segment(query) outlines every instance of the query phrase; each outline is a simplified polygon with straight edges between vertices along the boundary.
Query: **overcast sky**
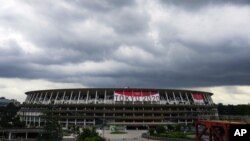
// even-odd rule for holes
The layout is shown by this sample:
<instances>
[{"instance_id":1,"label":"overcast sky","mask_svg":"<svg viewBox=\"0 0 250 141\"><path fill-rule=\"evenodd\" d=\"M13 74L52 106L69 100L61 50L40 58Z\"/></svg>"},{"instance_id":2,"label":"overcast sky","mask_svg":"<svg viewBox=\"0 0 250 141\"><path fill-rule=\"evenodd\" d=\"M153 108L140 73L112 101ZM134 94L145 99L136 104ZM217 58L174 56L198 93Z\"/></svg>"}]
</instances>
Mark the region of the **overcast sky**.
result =
<instances>
[{"instance_id":1,"label":"overcast sky","mask_svg":"<svg viewBox=\"0 0 250 141\"><path fill-rule=\"evenodd\" d=\"M221 102L227 104L245 104L250 103L250 2L246 0L208 0L204 1L198 0L134 0L44 0L40 1L28 0L6 0L1 2L0 9L0 95L9 98L14 98L20 101L25 99L24 91L42 89L86 87L122 87L177 88L208 91L214 93L213 99L217 103Z\"/></svg>"}]
</instances>

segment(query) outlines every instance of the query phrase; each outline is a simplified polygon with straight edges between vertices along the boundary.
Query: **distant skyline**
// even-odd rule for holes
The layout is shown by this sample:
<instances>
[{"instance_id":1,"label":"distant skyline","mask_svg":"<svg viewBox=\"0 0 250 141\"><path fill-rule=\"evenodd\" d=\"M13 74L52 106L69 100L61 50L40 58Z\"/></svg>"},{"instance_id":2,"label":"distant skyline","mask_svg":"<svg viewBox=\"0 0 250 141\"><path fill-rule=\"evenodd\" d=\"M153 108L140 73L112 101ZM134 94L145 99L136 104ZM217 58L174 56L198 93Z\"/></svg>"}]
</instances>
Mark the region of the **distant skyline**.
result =
<instances>
[{"instance_id":1,"label":"distant skyline","mask_svg":"<svg viewBox=\"0 0 250 141\"><path fill-rule=\"evenodd\" d=\"M17 100L23 102L26 97L25 92L33 90L61 88L100 87L123 87L176 88L207 91L214 93L213 99L216 103L233 104L250 104L250 0L208 0L204 1L196 0L185 1L175 0L128 0L124 1L116 0L74 0L70 1L64 0L45 0L41 1L23 0L9 0L1 2L0 9L0 97Z\"/></svg>"}]
</instances>

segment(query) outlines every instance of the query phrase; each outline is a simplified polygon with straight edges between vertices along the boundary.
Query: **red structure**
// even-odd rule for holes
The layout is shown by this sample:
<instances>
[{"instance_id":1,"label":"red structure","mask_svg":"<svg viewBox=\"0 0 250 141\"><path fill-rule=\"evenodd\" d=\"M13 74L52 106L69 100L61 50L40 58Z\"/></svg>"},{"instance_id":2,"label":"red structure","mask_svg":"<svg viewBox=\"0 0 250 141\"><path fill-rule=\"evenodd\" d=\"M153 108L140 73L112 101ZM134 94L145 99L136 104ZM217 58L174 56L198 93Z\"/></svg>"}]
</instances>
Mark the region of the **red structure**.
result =
<instances>
[{"instance_id":1,"label":"red structure","mask_svg":"<svg viewBox=\"0 0 250 141\"><path fill-rule=\"evenodd\" d=\"M233 130L239 127L249 127L249 124L241 120L228 121L218 120L197 120L196 123L196 141L237 141L231 137L233 134Z\"/></svg>"}]
</instances>

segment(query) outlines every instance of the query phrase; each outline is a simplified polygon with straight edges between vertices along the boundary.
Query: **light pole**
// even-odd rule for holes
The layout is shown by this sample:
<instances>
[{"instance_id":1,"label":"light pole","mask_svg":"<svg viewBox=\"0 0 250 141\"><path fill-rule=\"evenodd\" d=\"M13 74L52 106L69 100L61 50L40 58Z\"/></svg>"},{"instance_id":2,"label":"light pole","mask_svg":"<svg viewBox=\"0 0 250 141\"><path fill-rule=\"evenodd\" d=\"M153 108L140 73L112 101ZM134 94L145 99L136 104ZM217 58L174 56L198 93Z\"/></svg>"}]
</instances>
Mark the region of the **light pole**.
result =
<instances>
[{"instance_id":1,"label":"light pole","mask_svg":"<svg viewBox=\"0 0 250 141\"><path fill-rule=\"evenodd\" d=\"M104 133L105 121L105 116L103 119L103 139L104 137Z\"/></svg>"}]
</instances>

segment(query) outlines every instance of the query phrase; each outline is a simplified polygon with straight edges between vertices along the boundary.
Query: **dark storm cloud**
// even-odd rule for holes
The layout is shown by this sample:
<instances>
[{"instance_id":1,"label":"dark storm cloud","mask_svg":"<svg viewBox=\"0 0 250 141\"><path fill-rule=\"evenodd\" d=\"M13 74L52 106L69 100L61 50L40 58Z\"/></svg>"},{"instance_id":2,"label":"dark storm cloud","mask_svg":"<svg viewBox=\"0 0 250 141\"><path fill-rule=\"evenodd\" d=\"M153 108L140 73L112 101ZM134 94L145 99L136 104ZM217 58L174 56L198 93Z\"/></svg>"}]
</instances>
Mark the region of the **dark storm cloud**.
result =
<instances>
[{"instance_id":1,"label":"dark storm cloud","mask_svg":"<svg viewBox=\"0 0 250 141\"><path fill-rule=\"evenodd\" d=\"M135 1L133 0L119 1L121 0L101 0L103 1L95 0L91 1L85 0L74 0L72 1L64 1L66 2L70 2L68 3L72 4L76 6L79 6L79 8L84 8L97 12L104 12L112 10L120 9L124 7L131 6L133 6L135 3Z\"/></svg>"},{"instance_id":2,"label":"dark storm cloud","mask_svg":"<svg viewBox=\"0 0 250 141\"><path fill-rule=\"evenodd\" d=\"M196 0L188 1L121 1L76 1L42 1L38 2L30 1L5 2L4 6L0 6L0 77L13 78L44 79L51 81L77 83L92 87L121 87L125 86L138 87L182 87L228 85L249 85L250 55L250 27L250 8L247 1L240 0L236 1L200 1Z\"/></svg>"},{"instance_id":3,"label":"dark storm cloud","mask_svg":"<svg viewBox=\"0 0 250 141\"><path fill-rule=\"evenodd\" d=\"M228 5L232 4L233 5L238 5L240 6L245 5L249 5L250 3L250 1L248 0L183 0L185 1L181 0L161 0L162 3L165 4L169 6L169 5L173 5L183 8L187 8L189 10L196 10L201 9L208 6L215 6Z\"/></svg>"}]
</instances>

